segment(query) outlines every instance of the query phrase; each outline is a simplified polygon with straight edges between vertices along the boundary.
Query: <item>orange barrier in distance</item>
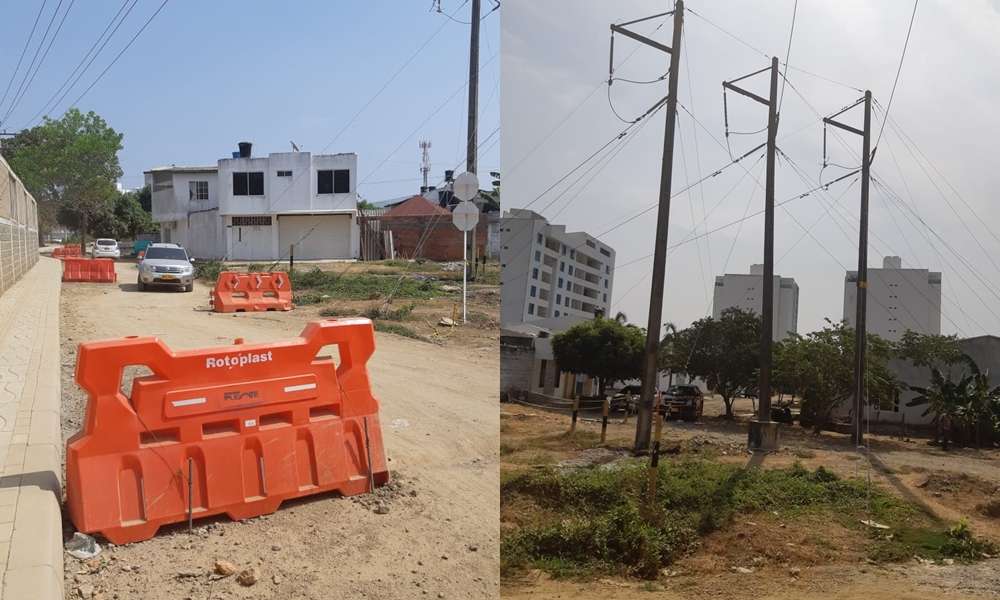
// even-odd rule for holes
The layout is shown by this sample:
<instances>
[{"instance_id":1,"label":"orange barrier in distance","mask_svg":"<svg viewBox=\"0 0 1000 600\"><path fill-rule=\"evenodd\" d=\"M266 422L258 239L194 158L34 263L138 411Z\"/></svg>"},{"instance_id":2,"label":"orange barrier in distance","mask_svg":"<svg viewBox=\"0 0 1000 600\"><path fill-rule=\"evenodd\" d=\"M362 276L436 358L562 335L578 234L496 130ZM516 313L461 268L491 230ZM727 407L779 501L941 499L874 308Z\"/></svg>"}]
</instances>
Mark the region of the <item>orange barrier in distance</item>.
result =
<instances>
[{"instance_id":1,"label":"orange barrier in distance","mask_svg":"<svg viewBox=\"0 0 1000 600\"><path fill-rule=\"evenodd\" d=\"M55 258L76 257L82 256L81 250L79 245L72 245L68 246L63 246L54 248L51 255Z\"/></svg>"},{"instance_id":2,"label":"orange barrier in distance","mask_svg":"<svg viewBox=\"0 0 1000 600\"><path fill-rule=\"evenodd\" d=\"M389 480L379 421L379 404L372 394L365 364L374 352L373 324L366 318L320 320L308 323L297 339L273 343L244 344L175 352L155 337L134 337L80 344L75 379L89 396L83 428L67 442L66 465L67 506L75 527L82 532L99 533L117 545L151 538L162 525L219 514L239 520L274 512L284 500L329 491L357 495ZM134 379L130 399L119 390L125 366L145 364L154 374ZM336 345L339 360L317 354L327 345Z\"/></svg>"},{"instance_id":3,"label":"orange barrier in distance","mask_svg":"<svg viewBox=\"0 0 1000 600\"><path fill-rule=\"evenodd\" d=\"M117 281L114 260L107 258L101 258L97 259L76 257L62 257L63 269L62 282L90 282L113 283Z\"/></svg>"},{"instance_id":4,"label":"orange barrier in distance","mask_svg":"<svg viewBox=\"0 0 1000 600\"><path fill-rule=\"evenodd\" d=\"M247 273L228 271L223 271L218 276L215 287L211 293L210 302L215 312L227 313L236 312L273 311L279 310L286 311L293 309L291 283L286 272L257 272Z\"/></svg>"}]
</instances>

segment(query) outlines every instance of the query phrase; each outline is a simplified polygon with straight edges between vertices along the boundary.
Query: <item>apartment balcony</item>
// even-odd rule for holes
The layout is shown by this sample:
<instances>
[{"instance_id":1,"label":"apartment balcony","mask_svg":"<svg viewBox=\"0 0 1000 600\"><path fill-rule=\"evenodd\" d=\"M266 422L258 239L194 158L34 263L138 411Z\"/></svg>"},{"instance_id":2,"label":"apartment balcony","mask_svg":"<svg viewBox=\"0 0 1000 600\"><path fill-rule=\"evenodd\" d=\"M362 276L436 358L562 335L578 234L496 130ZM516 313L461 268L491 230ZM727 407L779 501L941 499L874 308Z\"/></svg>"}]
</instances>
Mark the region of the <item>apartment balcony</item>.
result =
<instances>
[{"instance_id":1,"label":"apartment balcony","mask_svg":"<svg viewBox=\"0 0 1000 600\"><path fill-rule=\"evenodd\" d=\"M545 289L540 289L538 294L538 298L541 300L548 301L550 297L550 293L549 290Z\"/></svg>"}]
</instances>

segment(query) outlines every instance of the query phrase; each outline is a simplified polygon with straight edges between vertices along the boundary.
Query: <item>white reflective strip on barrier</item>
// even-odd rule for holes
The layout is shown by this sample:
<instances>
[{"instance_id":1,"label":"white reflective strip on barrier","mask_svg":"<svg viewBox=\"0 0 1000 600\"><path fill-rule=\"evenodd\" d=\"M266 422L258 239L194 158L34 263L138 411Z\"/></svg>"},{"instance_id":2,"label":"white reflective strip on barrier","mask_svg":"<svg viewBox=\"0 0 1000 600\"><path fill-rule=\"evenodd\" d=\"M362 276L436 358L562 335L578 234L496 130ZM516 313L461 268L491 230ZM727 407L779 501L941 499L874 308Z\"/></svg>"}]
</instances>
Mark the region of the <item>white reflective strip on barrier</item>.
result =
<instances>
[{"instance_id":1,"label":"white reflective strip on barrier","mask_svg":"<svg viewBox=\"0 0 1000 600\"><path fill-rule=\"evenodd\" d=\"M314 383L307 384L303 384L284 387L284 391L287 393L306 390L315 389L317 385Z\"/></svg>"},{"instance_id":2,"label":"white reflective strip on barrier","mask_svg":"<svg viewBox=\"0 0 1000 600\"><path fill-rule=\"evenodd\" d=\"M180 407L194 405L203 404L207 402L207 398L203 397L199 397L201 398L196 398L184 400L173 401L172 404L175 407Z\"/></svg>"}]
</instances>

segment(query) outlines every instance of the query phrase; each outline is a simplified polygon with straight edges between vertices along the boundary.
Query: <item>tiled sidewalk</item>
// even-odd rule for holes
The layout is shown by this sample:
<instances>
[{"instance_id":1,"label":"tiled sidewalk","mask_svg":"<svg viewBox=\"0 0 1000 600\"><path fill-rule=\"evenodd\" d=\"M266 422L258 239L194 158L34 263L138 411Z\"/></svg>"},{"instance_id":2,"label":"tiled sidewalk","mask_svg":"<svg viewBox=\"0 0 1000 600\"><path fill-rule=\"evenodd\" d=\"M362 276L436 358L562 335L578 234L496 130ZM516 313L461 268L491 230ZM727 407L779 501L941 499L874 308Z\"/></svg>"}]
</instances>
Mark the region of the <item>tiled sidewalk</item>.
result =
<instances>
[{"instance_id":1,"label":"tiled sidewalk","mask_svg":"<svg viewBox=\"0 0 1000 600\"><path fill-rule=\"evenodd\" d=\"M14 285L0 296L0 457L5 457L0 479L0 576L3 582L0 599L63 599L62 582L63 567L60 506L61 490L60 378L59 325L60 265L58 260L43 258Z\"/></svg>"}]
</instances>

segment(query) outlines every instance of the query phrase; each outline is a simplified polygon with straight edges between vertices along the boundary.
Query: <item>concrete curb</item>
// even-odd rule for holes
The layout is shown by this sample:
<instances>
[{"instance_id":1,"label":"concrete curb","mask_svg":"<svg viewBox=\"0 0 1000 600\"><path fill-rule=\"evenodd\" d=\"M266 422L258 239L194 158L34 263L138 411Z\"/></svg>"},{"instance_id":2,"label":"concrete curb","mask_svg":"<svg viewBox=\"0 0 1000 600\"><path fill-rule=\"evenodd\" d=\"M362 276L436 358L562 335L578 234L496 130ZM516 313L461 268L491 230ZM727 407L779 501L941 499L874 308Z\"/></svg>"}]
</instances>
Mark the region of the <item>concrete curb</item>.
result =
<instances>
[{"instance_id":1,"label":"concrete curb","mask_svg":"<svg viewBox=\"0 0 1000 600\"><path fill-rule=\"evenodd\" d=\"M16 412L0 479L0 557L5 558L1 598L16 599L60 600L64 597L61 501L61 427L59 324L60 266L58 261L42 258L17 284L0 296L0 303L6 303L10 321L6 331L0 331L0 353L6 349L28 360L7 371L14 374L6 384L16 398Z\"/></svg>"}]
</instances>

